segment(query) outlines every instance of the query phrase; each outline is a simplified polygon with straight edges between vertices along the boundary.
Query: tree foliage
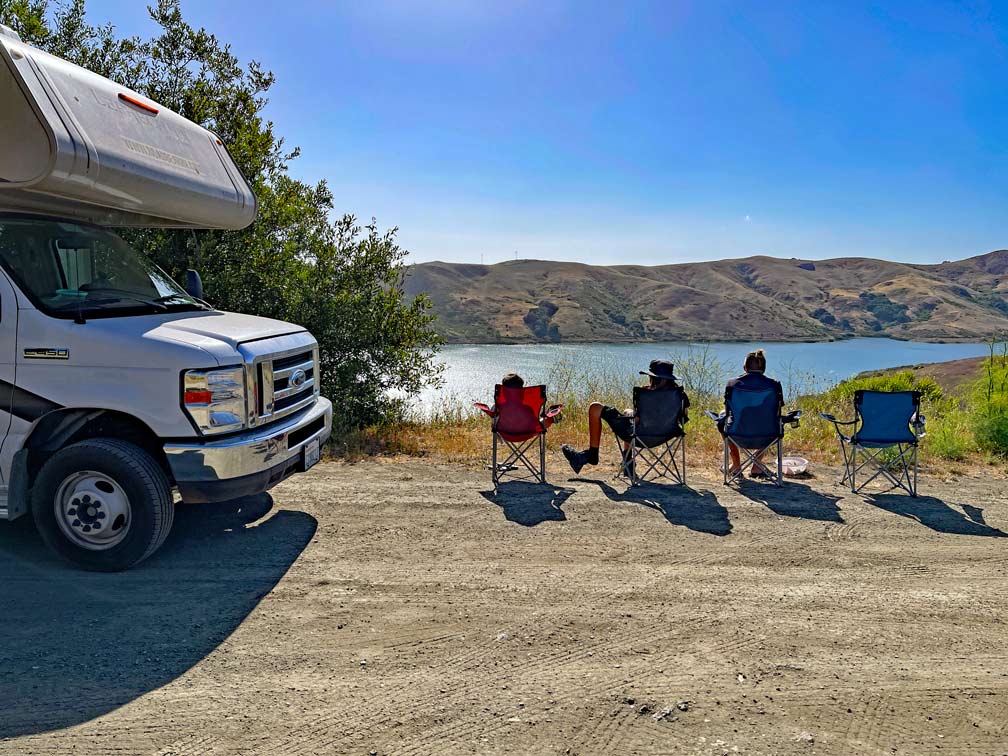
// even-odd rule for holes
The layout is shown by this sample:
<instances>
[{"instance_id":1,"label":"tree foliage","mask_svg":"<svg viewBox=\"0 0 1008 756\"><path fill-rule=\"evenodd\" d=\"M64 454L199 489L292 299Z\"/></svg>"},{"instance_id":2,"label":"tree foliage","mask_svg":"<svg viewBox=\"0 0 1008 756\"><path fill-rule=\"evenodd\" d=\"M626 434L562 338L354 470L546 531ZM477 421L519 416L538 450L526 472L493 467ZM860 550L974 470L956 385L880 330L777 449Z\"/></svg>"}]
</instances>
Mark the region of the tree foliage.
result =
<instances>
[{"instance_id":1,"label":"tree foliage","mask_svg":"<svg viewBox=\"0 0 1008 756\"><path fill-rule=\"evenodd\" d=\"M392 418L401 405L393 396L409 395L438 377L434 356L439 342L431 327L430 304L424 296L407 302L403 289L405 251L396 244L396 229L381 232L374 221L364 226L347 214L333 221L333 197L324 181L312 186L289 175L289 165L300 153L286 146L262 114L275 77L255 60L243 67L228 45L206 30L193 28L184 20L178 0L162 0L147 9L159 32L149 39L118 37L112 24L94 26L87 21L84 0L55 5L46 0L0 0L0 21L13 27L26 42L90 69L142 93L218 134L251 184L258 200L258 219L243 231L123 230L125 236L177 279L192 267L202 272L207 298L220 308L304 323L320 341L323 392L336 400L336 422L345 428Z\"/></svg>"}]
</instances>

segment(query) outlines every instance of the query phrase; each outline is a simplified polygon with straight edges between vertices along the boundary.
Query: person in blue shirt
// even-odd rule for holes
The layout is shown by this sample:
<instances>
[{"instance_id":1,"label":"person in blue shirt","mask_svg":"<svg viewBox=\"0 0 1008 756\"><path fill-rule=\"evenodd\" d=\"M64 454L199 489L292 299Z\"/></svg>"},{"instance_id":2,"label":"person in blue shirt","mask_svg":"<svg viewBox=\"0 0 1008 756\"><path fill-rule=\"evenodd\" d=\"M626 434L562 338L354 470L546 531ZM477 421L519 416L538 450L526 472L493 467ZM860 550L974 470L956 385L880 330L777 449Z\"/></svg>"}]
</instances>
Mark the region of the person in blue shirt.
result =
<instances>
[{"instance_id":1,"label":"person in blue shirt","mask_svg":"<svg viewBox=\"0 0 1008 756\"><path fill-rule=\"evenodd\" d=\"M729 408L728 403L732 392L736 386L752 390L773 389L777 392L781 408L784 404L783 391L781 383L765 375L766 365L766 358L763 350L759 349L748 354L744 363L744 374L727 381L724 398L726 412ZM750 476L755 478L768 477L772 475L762 463L763 454L759 454L756 459L750 471ZM728 444L731 461L731 472L736 473L740 471L741 465L739 449L729 438ZM718 422L718 430L724 435L727 416Z\"/></svg>"}]
</instances>

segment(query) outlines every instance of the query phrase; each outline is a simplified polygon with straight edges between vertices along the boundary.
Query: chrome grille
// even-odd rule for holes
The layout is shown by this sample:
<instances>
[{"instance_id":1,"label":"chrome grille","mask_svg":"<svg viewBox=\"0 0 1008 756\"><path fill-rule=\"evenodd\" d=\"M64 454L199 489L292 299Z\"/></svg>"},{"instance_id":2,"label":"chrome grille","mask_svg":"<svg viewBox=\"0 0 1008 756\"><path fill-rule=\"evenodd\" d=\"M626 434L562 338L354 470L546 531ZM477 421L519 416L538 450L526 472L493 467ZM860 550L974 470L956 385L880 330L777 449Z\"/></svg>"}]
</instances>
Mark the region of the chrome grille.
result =
<instances>
[{"instance_id":1,"label":"chrome grille","mask_svg":"<svg viewBox=\"0 0 1008 756\"><path fill-rule=\"evenodd\" d=\"M292 414L313 404L318 394L318 348L302 348L286 353L267 355L256 361L255 369L256 399L258 417L256 424L260 425Z\"/></svg>"}]
</instances>

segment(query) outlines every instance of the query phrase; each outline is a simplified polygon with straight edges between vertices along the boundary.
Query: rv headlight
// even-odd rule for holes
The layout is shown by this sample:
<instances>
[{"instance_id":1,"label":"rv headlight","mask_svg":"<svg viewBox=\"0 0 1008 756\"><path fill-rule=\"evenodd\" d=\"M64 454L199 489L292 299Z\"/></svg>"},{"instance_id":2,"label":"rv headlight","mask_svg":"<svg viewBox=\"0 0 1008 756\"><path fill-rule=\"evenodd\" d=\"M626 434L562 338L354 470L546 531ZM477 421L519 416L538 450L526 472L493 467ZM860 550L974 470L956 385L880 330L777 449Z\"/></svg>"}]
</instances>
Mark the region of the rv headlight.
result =
<instances>
[{"instance_id":1,"label":"rv headlight","mask_svg":"<svg viewBox=\"0 0 1008 756\"><path fill-rule=\"evenodd\" d=\"M190 370L183 375L182 405L202 434L216 434L243 429L247 426L247 411L245 370L241 366L214 370Z\"/></svg>"}]
</instances>

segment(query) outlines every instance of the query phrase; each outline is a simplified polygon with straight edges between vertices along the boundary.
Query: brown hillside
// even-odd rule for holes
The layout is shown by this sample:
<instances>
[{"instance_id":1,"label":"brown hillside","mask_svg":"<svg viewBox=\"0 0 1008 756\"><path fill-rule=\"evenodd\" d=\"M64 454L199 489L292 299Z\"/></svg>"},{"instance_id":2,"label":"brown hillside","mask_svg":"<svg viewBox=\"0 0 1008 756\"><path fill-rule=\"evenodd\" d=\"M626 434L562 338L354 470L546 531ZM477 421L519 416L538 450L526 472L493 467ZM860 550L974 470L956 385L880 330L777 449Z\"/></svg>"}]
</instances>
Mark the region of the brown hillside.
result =
<instances>
[{"instance_id":1,"label":"brown hillside","mask_svg":"<svg viewBox=\"0 0 1008 756\"><path fill-rule=\"evenodd\" d=\"M931 265L916 265L861 258L808 261L762 257L660 266L591 266L579 263L521 260L487 266L433 262L411 267L406 284L407 295L428 292L438 315L438 329L447 340L457 342L533 341L747 340L824 340L871 334L918 340L980 339L1008 329L1008 251L1000 251L960 261Z\"/></svg>"}]
</instances>

